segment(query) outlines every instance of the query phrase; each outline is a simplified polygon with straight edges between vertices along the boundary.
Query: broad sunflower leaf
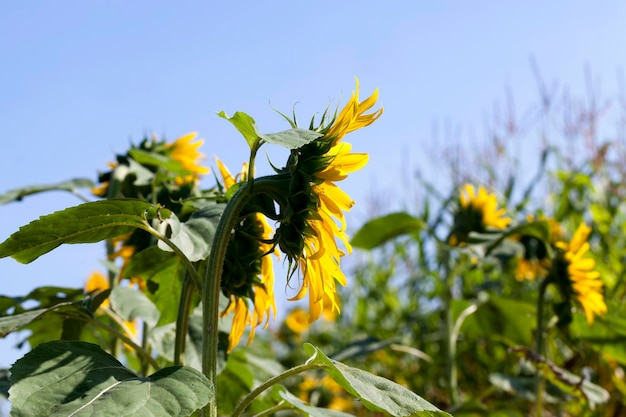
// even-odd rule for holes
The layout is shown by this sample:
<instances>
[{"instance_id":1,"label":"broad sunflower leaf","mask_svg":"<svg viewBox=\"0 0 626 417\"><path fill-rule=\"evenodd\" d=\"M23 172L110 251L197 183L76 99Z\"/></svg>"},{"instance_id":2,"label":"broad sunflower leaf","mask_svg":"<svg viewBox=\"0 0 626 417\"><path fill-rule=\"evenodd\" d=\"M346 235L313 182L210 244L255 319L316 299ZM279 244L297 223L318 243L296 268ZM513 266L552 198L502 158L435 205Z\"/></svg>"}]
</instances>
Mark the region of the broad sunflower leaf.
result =
<instances>
[{"instance_id":1,"label":"broad sunflower leaf","mask_svg":"<svg viewBox=\"0 0 626 417\"><path fill-rule=\"evenodd\" d=\"M177 306L180 300L181 290L185 271L185 267L181 259L175 254L171 252L165 252L157 247L153 246L135 254L130 260L125 269L125 275L128 277L138 276L146 281L146 290L145 294L152 302L160 312L160 316L157 325L162 325L174 322L177 316Z\"/></svg>"},{"instance_id":2,"label":"broad sunflower leaf","mask_svg":"<svg viewBox=\"0 0 626 417\"><path fill-rule=\"evenodd\" d=\"M170 239L177 247L181 249L187 258L192 262L196 262L205 259L209 256L212 242L221 214L226 204L212 203L195 211L189 219L184 222L180 222L175 216L171 216L162 226L168 225L171 229L171 234ZM158 247L165 251L171 251L173 250L162 241L158 241Z\"/></svg>"},{"instance_id":3,"label":"broad sunflower leaf","mask_svg":"<svg viewBox=\"0 0 626 417\"><path fill-rule=\"evenodd\" d=\"M272 396L276 402L284 401L289 404L302 415L309 417L347 417L353 415L342 412L313 406L304 402L281 386L276 386L276 388L272 390Z\"/></svg>"},{"instance_id":4,"label":"broad sunflower leaf","mask_svg":"<svg viewBox=\"0 0 626 417\"><path fill-rule=\"evenodd\" d=\"M359 229L351 240L351 244L355 247L363 249L370 250L390 240L402 235L415 233L421 230L425 227L423 220L416 218L405 212L396 212L369 221Z\"/></svg>"},{"instance_id":5,"label":"broad sunflower leaf","mask_svg":"<svg viewBox=\"0 0 626 417\"><path fill-rule=\"evenodd\" d=\"M217 114L233 124L244 137L251 148L253 148L259 139L269 143L285 147L289 149L295 149L307 144L322 136L320 133L305 129L294 128L275 133L263 134L258 131L255 120L250 116L243 112L237 112L230 118L223 110Z\"/></svg>"},{"instance_id":6,"label":"broad sunflower leaf","mask_svg":"<svg viewBox=\"0 0 626 417\"><path fill-rule=\"evenodd\" d=\"M304 346L305 351L311 356L306 363L315 363L321 365L324 369L342 388L362 402L365 407L373 411L384 412L394 417L441 417L450 415L440 410L416 394L402 386L391 381L359 369L350 367L340 362L331 360L320 350L307 342Z\"/></svg>"},{"instance_id":7,"label":"broad sunflower leaf","mask_svg":"<svg viewBox=\"0 0 626 417\"><path fill-rule=\"evenodd\" d=\"M81 188L90 188L95 186L95 183L89 179L83 178L78 178L58 183L51 184L28 186L14 189L0 195L0 204L5 204L14 201L19 201L24 197L42 192L53 191L72 191Z\"/></svg>"},{"instance_id":8,"label":"broad sunflower leaf","mask_svg":"<svg viewBox=\"0 0 626 417\"><path fill-rule=\"evenodd\" d=\"M138 417L171 416L187 416L212 401L210 383L203 374L191 368L175 366L162 369L147 377L139 377L96 345L83 342L56 341L40 345L15 363L11 369L11 380L10 397L12 401L12 417L58 417L71 415L75 417L134 416Z\"/></svg>"},{"instance_id":9,"label":"broad sunflower leaf","mask_svg":"<svg viewBox=\"0 0 626 417\"><path fill-rule=\"evenodd\" d=\"M146 220L153 218L167 218L172 213L165 209L161 210L149 203L137 200L123 199L111 199L86 203L44 216L22 227L0 245L0 258L10 256L22 263L29 263L63 244L91 243L111 238L131 232L137 228L148 229L149 225Z\"/></svg>"},{"instance_id":10,"label":"broad sunflower leaf","mask_svg":"<svg viewBox=\"0 0 626 417\"><path fill-rule=\"evenodd\" d=\"M112 308L126 321L131 321L137 318L144 320L151 328L155 326L159 318L160 313L156 306L141 292L125 287L117 286L111 291L110 300Z\"/></svg>"},{"instance_id":11,"label":"broad sunflower leaf","mask_svg":"<svg viewBox=\"0 0 626 417\"><path fill-rule=\"evenodd\" d=\"M83 317L90 316L91 312L84 307L84 301L71 301L73 302L60 303L48 308L41 308L24 312L18 314L0 317L0 337L3 337L12 332L19 330L33 322L42 318L57 315L57 316L78 318ZM62 329L55 329L60 331Z\"/></svg>"}]
</instances>

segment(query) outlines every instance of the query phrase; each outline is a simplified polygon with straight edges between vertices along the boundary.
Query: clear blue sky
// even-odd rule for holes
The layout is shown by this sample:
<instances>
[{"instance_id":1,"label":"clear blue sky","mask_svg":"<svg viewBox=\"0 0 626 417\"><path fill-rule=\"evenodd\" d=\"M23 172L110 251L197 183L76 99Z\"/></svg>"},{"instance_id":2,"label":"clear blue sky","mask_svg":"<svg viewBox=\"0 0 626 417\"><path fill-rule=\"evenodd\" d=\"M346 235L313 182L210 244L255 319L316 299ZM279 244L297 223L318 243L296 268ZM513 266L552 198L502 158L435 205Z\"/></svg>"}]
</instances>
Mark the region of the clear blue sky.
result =
<instances>
[{"instance_id":1,"label":"clear blue sky","mask_svg":"<svg viewBox=\"0 0 626 417\"><path fill-rule=\"evenodd\" d=\"M352 214L353 226L365 218L363 203L373 185L400 193L401 175L410 172L406 165L425 165L432 152L446 144L432 142L432 122L449 120L480 132L484 115L510 84L520 110L537 97L529 59L533 55L546 80L557 80L577 91L584 91L584 66L590 65L606 92L615 92L618 78L626 62L623 43L626 38L626 3L573 1L487 2L347 1L197 2L93 0L89 1L0 2L0 193L24 185L55 182L74 177L92 177L129 144L151 131L172 139L195 130L206 140L203 150L209 157L216 153L234 170L246 159L246 146L232 126L214 114L220 110L249 112L266 133L287 128L269 104L288 113L295 103L302 122L325 107L331 99L348 98L358 75L363 98L378 86L385 113L377 123L348 137L355 151L370 153L370 164L342 185L358 203ZM9 259L0 259L0 294L23 295L36 286L51 284L79 286L95 268L104 251L100 244L63 247L26 266ZM0 241L39 215L79 203L71 194L51 193L0 207ZM18 355L6 350L16 339L0 340L0 367L9 365Z\"/></svg>"}]
</instances>

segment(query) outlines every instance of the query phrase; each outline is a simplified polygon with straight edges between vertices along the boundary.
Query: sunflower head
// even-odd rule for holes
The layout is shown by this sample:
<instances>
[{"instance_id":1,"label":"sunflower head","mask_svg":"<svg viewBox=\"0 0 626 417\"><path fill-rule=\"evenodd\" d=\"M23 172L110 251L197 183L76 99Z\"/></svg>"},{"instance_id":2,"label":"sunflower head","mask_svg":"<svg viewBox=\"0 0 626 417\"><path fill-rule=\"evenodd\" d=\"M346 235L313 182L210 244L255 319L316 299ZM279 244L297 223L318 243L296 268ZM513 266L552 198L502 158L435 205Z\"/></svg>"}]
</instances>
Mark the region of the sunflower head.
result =
<instances>
[{"instance_id":1,"label":"sunflower head","mask_svg":"<svg viewBox=\"0 0 626 417\"><path fill-rule=\"evenodd\" d=\"M280 190L276 192L281 210L279 217L280 221L274 239L289 261L290 279L297 270L301 271L300 288L293 300L309 295L309 322L313 321L330 308L336 313L340 308L335 296L336 282L345 285L345 277L340 269L340 258L346 253L338 247L337 239L341 240L348 253L351 249L345 232L346 224L344 214L355 203L334 183L347 178L348 174L361 168L367 163L368 155L351 153L351 145L342 141L346 134L373 123L382 113L382 109L366 114L375 104L378 96L377 91L364 101L359 101L358 87L344 108L333 117L327 125L322 124L312 129L324 134L320 138L299 148L292 150L286 166L277 172L285 178Z\"/></svg>"},{"instance_id":2,"label":"sunflower head","mask_svg":"<svg viewBox=\"0 0 626 417\"><path fill-rule=\"evenodd\" d=\"M556 284L569 309L569 301L574 297L581 305L589 324L593 324L594 317L603 315L607 310L602 291L603 285L599 272L595 270L595 260L585 256L590 248L587 239L592 229L583 222L575 232L570 242L557 242L558 252L550 272L550 276Z\"/></svg>"},{"instance_id":3,"label":"sunflower head","mask_svg":"<svg viewBox=\"0 0 626 417\"><path fill-rule=\"evenodd\" d=\"M449 240L449 244L456 245L466 242L471 232L483 233L492 229L500 230L506 228L511 222L510 218L505 216L506 210L503 208L498 208L497 200L495 194L487 192L485 188L481 186L476 190L474 186L466 183L461 189L457 209L454 213L453 225Z\"/></svg>"}]
</instances>

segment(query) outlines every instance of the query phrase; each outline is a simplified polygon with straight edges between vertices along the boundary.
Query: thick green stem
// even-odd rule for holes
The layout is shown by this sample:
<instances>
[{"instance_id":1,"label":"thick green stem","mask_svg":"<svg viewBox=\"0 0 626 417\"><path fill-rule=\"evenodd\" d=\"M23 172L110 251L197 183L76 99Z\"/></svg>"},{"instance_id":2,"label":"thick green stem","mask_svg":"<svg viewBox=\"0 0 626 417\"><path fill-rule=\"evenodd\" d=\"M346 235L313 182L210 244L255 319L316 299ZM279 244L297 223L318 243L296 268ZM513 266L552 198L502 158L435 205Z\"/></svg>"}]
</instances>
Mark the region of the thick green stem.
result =
<instances>
[{"instance_id":1,"label":"thick green stem","mask_svg":"<svg viewBox=\"0 0 626 417\"><path fill-rule=\"evenodd\" d=\"M194 292L194 287L187 273L185 276L182 287L176 323L176 331L174 353L174 365L183 365L184 361L184 355L186 338L187 334L190 310Z\"/></svg>"},{"instance_id":2,"label":"thick green stem","mask_svg":"<svg viewBox=\"0 0 626 417\"><path fill-rule=\"evenodd\" d=\"M230 417L239 417L252 402L256 398L263 392L272 386L291 376L316 368L322 368L323 365L316 363L305 363L305 364L297 366L269 379L257 387L239 402Z\"/></svg>"},{"instance_id":3,"label":"thick green stem","mask_svg":"<svg viewBox=\"0 0 626 417\"><path fill-rule=\"evenodd\" d=\"M203 323L203 347L202 370L209 380L214 391L214 400L203 409L201 415L208 417L217 417L217 390L216 386L217 370L218 340L219 298L220 286L223 267L229 240L240 213L250 198L249 186L243 185L231 198L220 218L213 241L207 267L202 293Z\"/></svg>"}]
</instances>

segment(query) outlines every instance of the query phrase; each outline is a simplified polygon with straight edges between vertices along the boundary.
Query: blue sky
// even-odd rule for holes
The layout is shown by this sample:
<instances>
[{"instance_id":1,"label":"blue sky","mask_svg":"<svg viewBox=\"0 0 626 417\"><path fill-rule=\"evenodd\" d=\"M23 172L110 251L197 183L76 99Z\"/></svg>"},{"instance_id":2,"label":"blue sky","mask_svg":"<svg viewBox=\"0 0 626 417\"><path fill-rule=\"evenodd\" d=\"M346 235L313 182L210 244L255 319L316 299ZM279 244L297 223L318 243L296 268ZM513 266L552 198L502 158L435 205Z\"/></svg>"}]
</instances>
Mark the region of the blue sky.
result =
<instances>
[{"instance_id":1,"label":"blue sky","mask_svg":"<svg viewBox=\"0 0 626 417\"><path fill-rule=\"evenodd\" d=\"M174 138L195 130L205 139L204 154L216 154L234 170L247 158L245 144L231 125L215 115L217 111L245 111L254 117L263 132L274 132L288 127L269 105L289 113L294 104L302 122L332 101L344 103L354 88L354 76L359 77L363 98L378 87L385 112L379 122L348 137L355 151L370 153L370 164L342 186L358 202L349 219L356 225L365 219L363 203L373 188L389 190L401 198L402 177L416 167L436 179L438 160L432 156L449 143L433 142L432 124L451 121L479 137L484 116L510 85L519 110L536 100L536 86L528 59L533 56L545 79L584 92L584 69L587 64L600 79L603 92L614 93L625 63L626 2L507 2L325 1L224 2L112 1L52 1L0 3L0 135L0 192L25 185L55 182L74 177L96 178L97 170L147 132ZM51 284L79 286L98 265L104 249L99 245L65 246L27 266L8 259L0 259L0 294L21 295L38 286ZM79 203L71 194L50 193L0 207L0 241L38 216ZM6 350L16 339L0 340L0 367L7 366L20 355ZM274 163L281 163L281 152L271 152Z\"/></svg>"}]
</instances>

